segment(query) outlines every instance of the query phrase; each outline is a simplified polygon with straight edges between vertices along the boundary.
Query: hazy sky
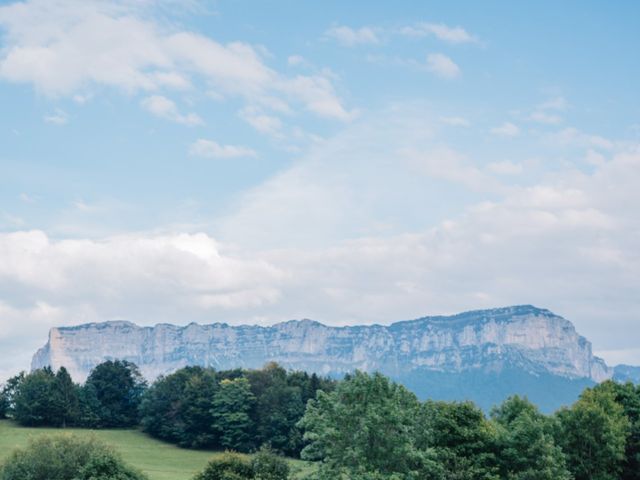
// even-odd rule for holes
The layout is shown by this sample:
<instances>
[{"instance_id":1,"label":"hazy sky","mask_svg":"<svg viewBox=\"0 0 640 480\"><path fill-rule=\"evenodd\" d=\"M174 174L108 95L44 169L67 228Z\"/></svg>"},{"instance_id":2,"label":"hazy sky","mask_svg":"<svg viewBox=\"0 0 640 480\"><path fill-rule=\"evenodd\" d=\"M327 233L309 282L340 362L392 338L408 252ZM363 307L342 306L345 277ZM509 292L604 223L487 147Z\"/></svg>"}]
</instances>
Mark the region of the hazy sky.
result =
<instances>
[{"instance_id":1,"label":"hazy sky","mask_svg":"<svg viewBox=\"0 0 640 480\"><path fill-rule=\"evenodd\" d=\"M330 324L388 322L427 315L525 303L547 308L570 319L610 363L640 362L640 3L580 1L386 2L149 1L103 2L47 0L0 4L0 375L25 367L51 326L124 318L141 324L205 322L268 323L307 316Z\"/></svg>"}]
</instances>

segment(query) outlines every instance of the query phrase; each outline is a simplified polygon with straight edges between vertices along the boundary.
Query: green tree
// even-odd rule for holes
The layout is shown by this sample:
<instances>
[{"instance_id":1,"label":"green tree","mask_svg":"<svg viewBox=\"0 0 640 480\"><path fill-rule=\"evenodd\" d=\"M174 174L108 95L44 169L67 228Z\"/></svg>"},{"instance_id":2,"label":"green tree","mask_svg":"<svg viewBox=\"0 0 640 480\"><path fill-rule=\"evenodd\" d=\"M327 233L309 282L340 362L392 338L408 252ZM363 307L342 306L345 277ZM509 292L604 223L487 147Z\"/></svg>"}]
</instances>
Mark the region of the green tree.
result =
<instances>
[{"instance_id":1,"label":"green tree","mask_svg":"<svg viewBox=\"0 0 640 480\"><path fill-rule=\"evenodd\" d=\"M256 425L256 431L259 443L268 443L272 448L289 455L297 455L302 447L302 434L296 425L304 413L305 405L303 398L303 389L309 388L303 384L304 378L294 374L290 375L281 367L274 363L270 363L260 370L248 371L247 376L251 385L251 389L256 399L256 405L252 416Z\"/></svg>"},{"instance_id":2,"label":"green tree","mask_svg":"<svg viewBox=\"0 0 640 480\"><path fill-rule=\"evenodd\" d=\"M81 439L71 435L64 435L48 436L44 435L31 440L26 448L16 450L10 454L0 470L0 480L146 480L145 476L126 465L112 449L94 439Z\"/></svg>"},{"instance_id":3,"label":"green tree","mask_svg":"<svg viewBox=\"0 0 640 480\"><path fill-rule=\"evenodd\" d=\"M426 463L425 458L414 446L415 420L420 404L412 393L378 373L372 375L357 372L338 384L335 390L329 393L318 392L316 399L310 401L300 425L305 431L305 440L310 443L302 450L302 458L321 461L320 478L375 478L370 475L377 475L381 478L397 478L406 479L429 478L425 473Z\"/></svg>"},{"instance_id":4,"label":"green tree","mask_svg":"<svg viewBox=\"0 0 640 480\"><path fill-rule=\"evenodd\" d=\"M559 447L555 445L549 420L537 410L535 406L525 399L515 396L508 399L500 406L493 409L491 418L497 423L498 437L498 462L501 478L513 480L570 480L572 477L567 469L564 455Z\"/></svg>"},{"instance_id":5,"label":"green tree","mask_svg":"<svg viewBox=\"0 0 640 480\"><path fill-rule=\"evenodd\" d=\"M588 389L583 392L577 402L570 408L564 408L557 412L556 444L560 445L566 457L569 470L577 480L618 480L621 473L625 455L626 440L629 432L629 422L624 413L622 406L615 401L615 397L611 389Z\"/></svg>"},{"instance_id":6,"label":"green tree","mask_svg":"<svg viewBox=\"0 0 640 480\"><path fill-rule=\"evenodd\" d=\"M146 385L135 364L125 361L117 360L113 361L107 361L95 367L87 379L86 384L94 388L99 405L99 409L96 413L101 427L129 427L138 424L139 418L138 411L141 397Z\"/></svg>"},{"instance_id":7,"label":"green tree","mask_svg":"<svg viewBox=\"0 0 640 480\"><path fill-rule=\"evenodd\" d=\"M218 376L214 370L200 367L185 367L168 376L159 378L144 394L141 405L141 423L144 430L148 433L159 438L176 443L183 447L198 448L216 446L218 442L218 437L212 426L212 416L213 400L218 387Z\"/></svg>"},{"instance_id":8,"label":"green tree","mask_svg":"<svg viewBox=\"0 0 640 480\"><path fill-rule=\"evenodd\" d=\"M13 395L13 418L22 425L29 426L48 426L53 425L55 421L52 397L53 385L55 381L55 376L49 367L33 371L28 374L19 382Z\"/></svg>"},{"instance_id":9,"label":"green tree","mask_svg":"<svg viewBox=\"0 0 640 480\"><path fill-rule=\"evenodd\" d=\"M624 414L629 421L629 433L625 447L625 458L622 464L621 480L640 480L640 385L636 386L630 382L623 384L611 381L607 381L593 388L596 390L607 390L611 391L616 402L622 406Z\"/></svg>"},{"instance_id":10,"label":"green tree","mask_svg":"<svg viewBox=\"0 0 640 480\"><path fill-rule=\"evenodd\" d=\"M421 407L417 415L416 422L417 426L416 445L421 451L430 452L434 457L441 471L442 478L449 480L489 480L498 479L495 455L496 432L481 410L471 402L446 402L426 401Z\"/></svg>"},{"instance_id":11,"label":"green tree","mask_svg":"<svg viewBox=\"0 0 640 480\"><path fill-rule=\"evenodd\" d=\"M233 380L223 379L213 400L211 412L213 430L218 433L219 442L222 447L241 451L249 451L254 445L252 434L254 424L249 414L255 402L255 398L251 391L249 381L245 378L238 378Z\"/></svg>"},{"instance_id":12,"label":"green tree","mask_svg":"<svg viewBox=\"0 0 640 480\"><path fill-rule=\"evenodd\" d=\"M26 376L25 372L20 372L20 373L8 379L5 384L4 384L0 393L0 407L2 415L1 418L12 417L15 404L15 397L18 390L19 386Z\"/></svg>"},{"instance_id":13,"label":"green tree","mask_svg":"<svg viewBox=\"0 0 640 480\"><path fill-rule=\"evenodd\" d=\"M73 382L68 372L65 367L61 367L56 374L53 382L51 386L51 414L53 421L53 426L58 426L65 428L70 424L78 423L79 411L79 403L78 388Z\"/></svg>"},{"instance_id":14,"label":"green tree","mask_svg":"<svg viewBox=\"0 0 640 480\"><path fill-rule=\"evenodd\" d=\"M77 421L78 425L87 428L99 428L101 423L100 415L102 408L93 384L85 384L78 388L78 414Z\"/></svg>"},{"instance_id":15,"label":"green tree","mask_svg":"<svg viewBox=\"0 0 640 480\"><path fill-rule=\"evenodd\" d=\"M10 410L11 403L9 395L6 384L0 385L0 419L6 419Z\"/></svg>"}]
</instances>

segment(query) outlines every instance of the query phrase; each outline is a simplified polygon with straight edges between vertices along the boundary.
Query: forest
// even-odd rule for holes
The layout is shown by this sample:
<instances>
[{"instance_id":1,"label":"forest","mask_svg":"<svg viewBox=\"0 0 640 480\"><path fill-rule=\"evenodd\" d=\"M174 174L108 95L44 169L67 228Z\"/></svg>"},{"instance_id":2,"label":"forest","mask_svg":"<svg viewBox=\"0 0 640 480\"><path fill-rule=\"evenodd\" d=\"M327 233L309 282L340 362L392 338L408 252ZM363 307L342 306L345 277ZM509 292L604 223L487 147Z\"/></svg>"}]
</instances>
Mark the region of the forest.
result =
<instances>
[{"instance_id":1,"label":"forest","mask_svg":"<svg viewBox=\"0 0 640 480\"><path fill-rule=\"evenodd\" d=\"M640 386L607 381L584 391L576 402L546 416L524 397L512 396L486 413L471 402L420 401L409 390L378 373L355 372L337 380L297 371L287 371L273 362L258 370L217 370L188 366L147 385L134 364L123 361L107 361L94 368L84 384L75 384L64 366L55 372L48 368L20 374L6 381L0 393L0 416L24 426L103 428L139 428L147 434L185 448L228 450L196 477L200 480L229 479L287 479L290 472L280 456L297 457L317 463L317 471L310 476L316 479L393 480L433 479L438 480L640 480ZM10 474L13 456L1 470L0 480L19 478ZM139 478L97 475L94 480ZM39 446L36 457L58 446ZM241 453L258 453L249 459Z\"/></svg>"}]
</instances>

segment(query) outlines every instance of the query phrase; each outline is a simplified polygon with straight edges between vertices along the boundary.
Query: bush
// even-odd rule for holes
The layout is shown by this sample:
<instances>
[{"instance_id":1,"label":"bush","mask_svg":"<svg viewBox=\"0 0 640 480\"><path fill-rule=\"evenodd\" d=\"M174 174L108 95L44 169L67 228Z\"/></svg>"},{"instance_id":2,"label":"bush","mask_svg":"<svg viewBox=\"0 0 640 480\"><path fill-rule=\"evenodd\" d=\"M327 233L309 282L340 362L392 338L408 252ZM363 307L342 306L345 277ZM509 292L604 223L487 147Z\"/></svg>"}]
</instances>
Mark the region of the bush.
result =
<instances>
[{"instance_id":1,"label":"bush","mask_svg":"<svg viewBox=\"0 0 640 480\"><path fill-rule=\"evenodd\" d=\"M274 454L274 453L271 449L263 447L253 456L251 463L255 480L285 480L289 478L290 470L289 465L285 459Z\"/></svg>"},{"instance_id":2,"label":"bush","mask_svg":"<svg viewBox=\"0 0 640 480\"><path fill-rule=\"evenodd\" d=\"M207 466L204 471L194 477L194 480L288 480L290 471L287 463L283 458L276 456L269 448L263 448L250 460L245 456L232 452L226 452L222 456L211 461Z\"/></svg>"},{"instance_id":3,"label":"bush","mask_svg":"<svg viewBox=\"0 0 640 480\"><path fill-rule=\"evenodd\" d=\"M26 448L15 450L8 458L0 470L0 480L146 480L145 476L125 464L117 453L104 444L93 439L81 439L72 435L57 435L53 436L41 436L31 440Z\"/></svg>"},{"instance_id":4,"label":"bush","mask_svg":"<svg viewBox=\"0 0 640 480\"><path fill-rule=\"evenodd\" d=\"M212 459L202 472L195 476L193 480L250 480L254 478L252 466L250 462L245 456L231 452L225 452L221 457Z\"/></svg>"}]
</instances>

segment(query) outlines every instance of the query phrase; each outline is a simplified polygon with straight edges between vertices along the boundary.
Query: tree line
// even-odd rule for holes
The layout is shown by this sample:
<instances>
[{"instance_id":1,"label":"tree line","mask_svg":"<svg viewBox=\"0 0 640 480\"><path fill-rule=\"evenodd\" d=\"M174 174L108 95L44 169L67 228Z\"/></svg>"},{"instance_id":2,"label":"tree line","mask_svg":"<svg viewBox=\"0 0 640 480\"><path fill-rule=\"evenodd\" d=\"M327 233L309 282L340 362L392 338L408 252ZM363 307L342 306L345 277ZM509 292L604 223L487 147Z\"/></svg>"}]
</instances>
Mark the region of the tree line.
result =
<instances>
[{"instance_id":1,"label":"tree line","mask_svg":"<svg viewBox=\"0 0 640 480\"><path fill-rule=\"evenodd\" d=\"M383 480L442 480L459 479L482 480L640 480L640 387L608 381L585 390L572 406L563 408L547 417L525 398L514 396L493 409L488 417L471 402L419 401L411 392L381 375L357 372L341 381L332 392L321 392L310 402L300 423L307 443L302 452L302 458L321 462L317 479Z\"/></svg>"},{"instance_id":2,"label":"tree line","mask_svg":"<svg viewBox=\"0 0 640 480\"><path fill-rule=\"evenodd\" d=\"M8 380L0 393L0 418L9 416L22 426L33 426L103 428L126 428L139 426L150 435L186 448L214 448L250 452L265 444L286 455L298 456L303 446L303 432L297 424L304 414L307 402L316 396L318 390L329 392L335 387L336 381L305 372L285 370L273 362L258 370L237 369L222 371L194 366L183 368L169 375L160 377L148 387L135 365L128 361L105 361L93 369L83 385L75 384L64 366L56 372L47 367L28 373L21 373Z\"/></svg>"},{"instance_id":3,"label":"tree line","mask_svg":"<svg viewBox=\"0 0 640 480\"><path fill-rule=\"evenodd\" d=\"M419 401L413 393L382 375L357 372L337 381L300 372L289 372L272 363L260 370L218 370L187 366L146 386L133 364L115 361L102 363L92 371L84 385L75 385L62 367L57 373L45 368L9 379L0 396L0 415L8 415L23 425L122 427L137 425L152 436L190 448L218 448L250 453L265 445L276 452L318 462L316 479L389 480L640 480L640 386L609 381L585 390L574 404L545 416L528 399L514 396L494 408L488 415L471 402ZM212 463L202 478L258 478L250 461L231 455ZM266 455L271 463L278 460Z\"/></svg>"}]
</instances>

